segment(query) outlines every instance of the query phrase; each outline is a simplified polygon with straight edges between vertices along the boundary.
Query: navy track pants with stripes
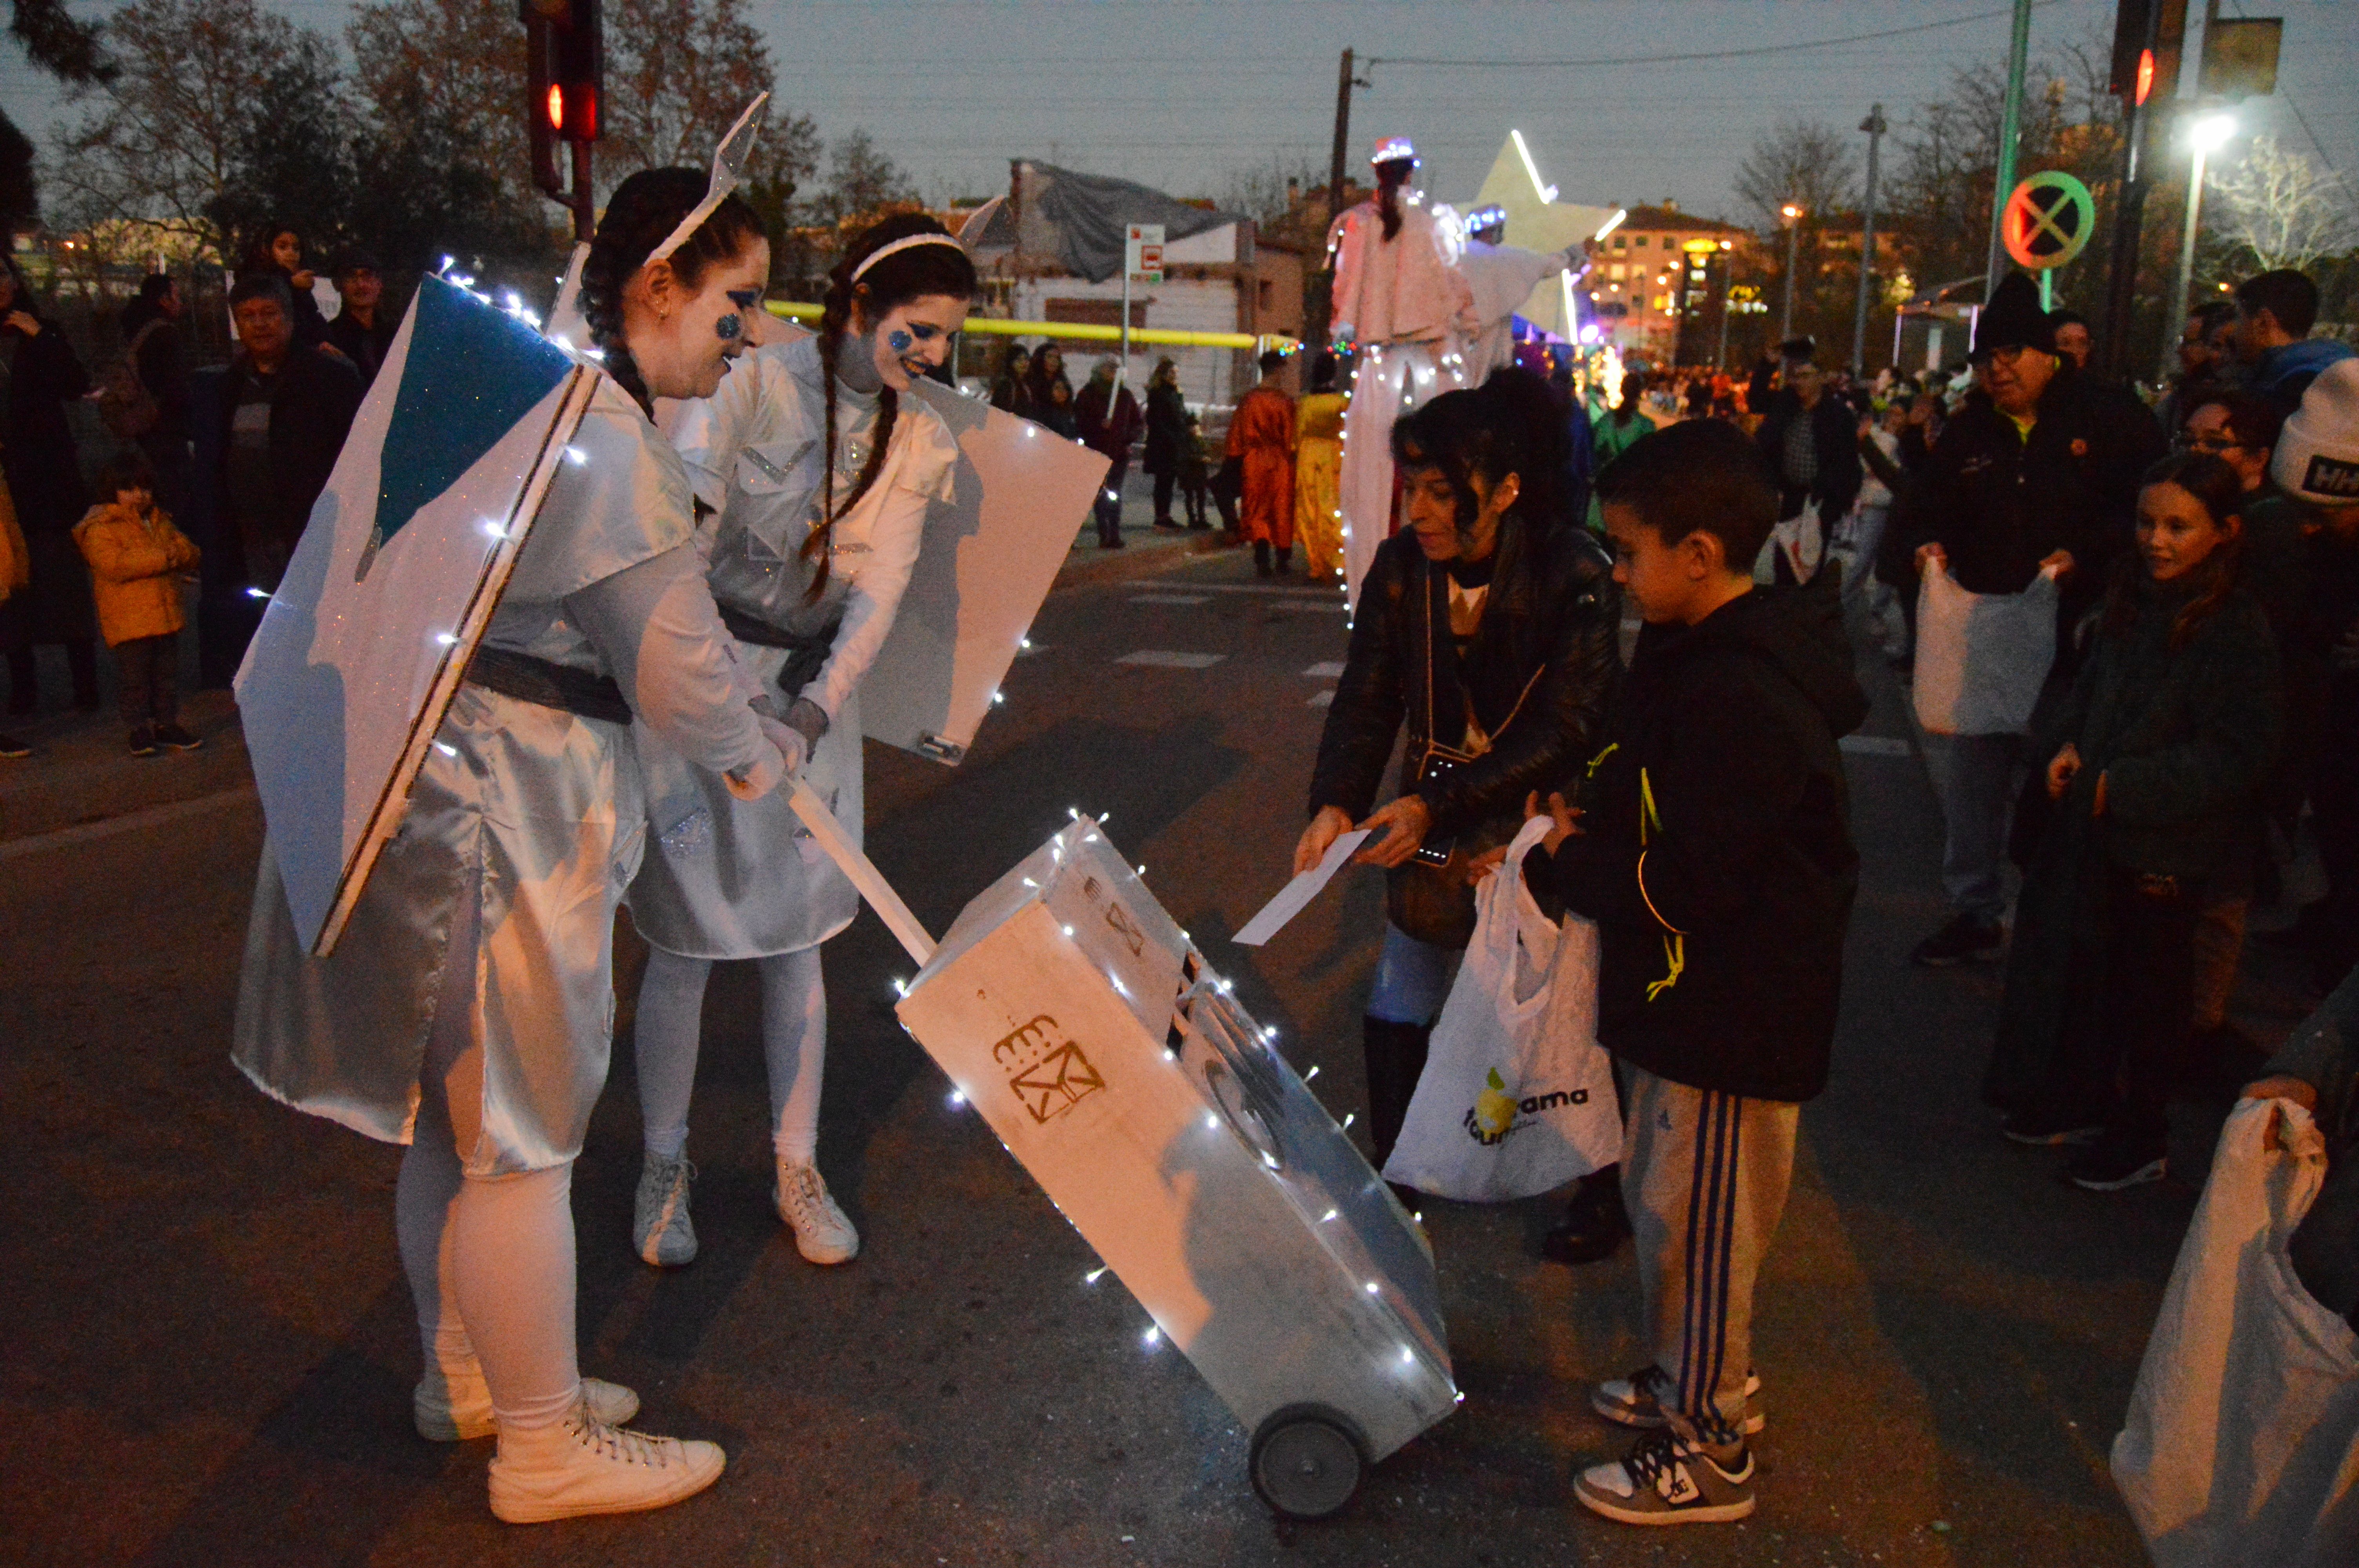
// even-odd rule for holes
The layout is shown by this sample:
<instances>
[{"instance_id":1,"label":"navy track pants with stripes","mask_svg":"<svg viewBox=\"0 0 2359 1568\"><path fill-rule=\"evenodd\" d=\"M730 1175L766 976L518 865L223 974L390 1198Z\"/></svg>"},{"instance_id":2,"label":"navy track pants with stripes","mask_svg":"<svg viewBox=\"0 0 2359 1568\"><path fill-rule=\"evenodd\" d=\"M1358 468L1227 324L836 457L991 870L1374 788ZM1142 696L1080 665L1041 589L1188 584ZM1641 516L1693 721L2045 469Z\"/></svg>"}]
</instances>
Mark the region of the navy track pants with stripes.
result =
<instances>
[{"instance_id":1,"label":"navy track pants with stripes","mask_svg":"<svg viewBox=\"0 0 2359 1568\"><path fill-rule=\"evenodd\" d=\"M1676 1424L1702 1443L1718 1445L1740 1441L1745 1408L1745 1384L1754 1365L1751 1339L1755 1282L1788 1199L1800 1106L1690 1087L1622 1062L1616 1064L1626 1082L1622 1181L1639 1268L1645 1330L1660 1368L1671 1379Z\"/></svg>"}]
</instances>

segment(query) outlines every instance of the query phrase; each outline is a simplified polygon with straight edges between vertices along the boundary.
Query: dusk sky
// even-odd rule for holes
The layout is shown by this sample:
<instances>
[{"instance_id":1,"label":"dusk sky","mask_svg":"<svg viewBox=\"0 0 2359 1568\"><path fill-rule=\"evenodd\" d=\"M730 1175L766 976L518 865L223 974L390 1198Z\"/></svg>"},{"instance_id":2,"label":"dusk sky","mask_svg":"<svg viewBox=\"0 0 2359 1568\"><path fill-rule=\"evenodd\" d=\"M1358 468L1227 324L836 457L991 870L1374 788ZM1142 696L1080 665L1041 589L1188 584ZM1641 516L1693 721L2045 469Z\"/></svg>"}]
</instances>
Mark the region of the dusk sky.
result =
<instances>
[{"instance_id":1,"label":"dusk sky","mask_svg":"<svg viewBox=\"0 0 2359 1568\"><path fill-rule=\"evenodd\" d=\"M935 198L999 189L1010 156L1031 156L1147 181L1182 194L1218 193L1232 170L1272 162L1326 164L1339 50L1375 56L1372 90L1355 94L1351 146L1355 167L1378 134L1409 134L1426 155L1428 188L1445 199L1472 193L1511 126L1521 128L1564 199L1602 203L1675 200L1689 209L1735 215L1730 178L1757 135L1786 116L1817 117L1849 132L1879 100L1897 132L1956 67L2006 54L2007 14L1995 0L807 0L752 6L774 49L782 99L832 136L863 127ZM2359 100L2347 87L2359 50L2359 5L2317 0L2227 0L2223 14L2283 15L2287 27L2281 95L2244 116L2312 154L2311 132L2335 168L2359 175ZM1755 49L1961 19L1978 18L1912 35L1741 59L1506 69L1381 63L1388 59L1582 60ZM0 49L0 91L28 127L44 127L60 114L60 94L11 50ZM2114 0L2049 0L2035 11L2032 50L2111 26ZM274 9L338 35L352 7L341 0L276 0ZM84 3L75 12L95 17L113 7Z\"/></svg>"}]
</instances>

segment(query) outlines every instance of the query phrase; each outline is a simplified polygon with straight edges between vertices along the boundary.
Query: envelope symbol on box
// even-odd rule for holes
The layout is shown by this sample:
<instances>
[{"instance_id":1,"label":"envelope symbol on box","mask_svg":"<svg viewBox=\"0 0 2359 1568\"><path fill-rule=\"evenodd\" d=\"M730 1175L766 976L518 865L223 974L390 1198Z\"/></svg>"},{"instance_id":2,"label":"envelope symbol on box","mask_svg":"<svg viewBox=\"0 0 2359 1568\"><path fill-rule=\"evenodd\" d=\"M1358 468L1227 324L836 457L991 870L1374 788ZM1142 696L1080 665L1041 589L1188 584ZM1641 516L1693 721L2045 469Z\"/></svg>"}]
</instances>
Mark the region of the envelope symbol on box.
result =
<instances>
[{"instance_id":1,"label":"envelope symbol on box","mask_svg":"<svg viewBox=\"0 0 2359 1568\"><path fill-rule=\"evenodd\" d=\"M1077 1044L1070 1042L1054 1050L1029 1069L1010 1081L1010 1087L1020 1096L1036 1124L1043 1123L1066 1111L1086 1095L1105 1087L1103 1080L1088 1063Z\"/></svg>"}]
</instances>

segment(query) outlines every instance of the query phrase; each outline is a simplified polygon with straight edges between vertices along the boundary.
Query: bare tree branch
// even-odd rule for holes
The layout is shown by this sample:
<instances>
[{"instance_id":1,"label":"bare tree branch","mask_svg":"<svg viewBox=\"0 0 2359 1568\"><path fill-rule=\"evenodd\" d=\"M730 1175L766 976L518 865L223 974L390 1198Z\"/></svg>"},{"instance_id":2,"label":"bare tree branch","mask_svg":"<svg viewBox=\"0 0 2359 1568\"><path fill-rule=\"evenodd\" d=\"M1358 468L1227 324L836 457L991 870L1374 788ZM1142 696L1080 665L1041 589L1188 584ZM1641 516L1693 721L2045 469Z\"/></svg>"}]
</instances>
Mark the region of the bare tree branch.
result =
<instances>
[{"instance_id":1,"label":"bare tree branch","mask_svg":"<svg viewBox=\"0 0 2359 1568\"><path fill-rule=\"evenodd\" d=\"M2250 253L2256 269L2305 268L2323 257L2347 253L2359 245L2359 202L2348 182L2299 151L2282 146L2273 135L2255 135L2245 158L2235 166L2214 169L2206 181L2220 235Z\"/></svg>"}]
</instances>

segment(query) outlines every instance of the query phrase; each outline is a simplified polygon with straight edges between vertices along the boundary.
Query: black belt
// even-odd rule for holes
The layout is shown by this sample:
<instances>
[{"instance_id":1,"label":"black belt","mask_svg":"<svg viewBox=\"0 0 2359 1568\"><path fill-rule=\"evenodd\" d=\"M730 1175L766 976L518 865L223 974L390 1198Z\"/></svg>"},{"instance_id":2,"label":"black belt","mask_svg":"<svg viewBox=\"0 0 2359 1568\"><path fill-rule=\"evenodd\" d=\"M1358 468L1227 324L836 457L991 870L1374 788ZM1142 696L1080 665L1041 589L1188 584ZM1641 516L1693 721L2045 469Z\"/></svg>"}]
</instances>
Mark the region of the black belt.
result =
<instances>
[{"instance_id":1,"label":"black belt","mask_svg":"<svg viewBox=\"0 0 2359 1568\"><path fill-rule=\"evenodd\" d=\"M777 679L777 686L789 697L797 697L819 675L830 656L841 625L840 617L810 635L791 633L730 606L722 603L718 607L724 628L740 642L788 651L789 655Z\"/></svg>"},{"instance_id":2,"label":"black belt","mask_svg":"<svg viewBox=\"0 0 2359 1568\"><path fill-rule=\"evenodd\" d=\"M635 715L616 681L603 676L505 648L479 644L466 667L465 681L509 697L587 718L628 726Z\"/></svg>"}]
</instances>

